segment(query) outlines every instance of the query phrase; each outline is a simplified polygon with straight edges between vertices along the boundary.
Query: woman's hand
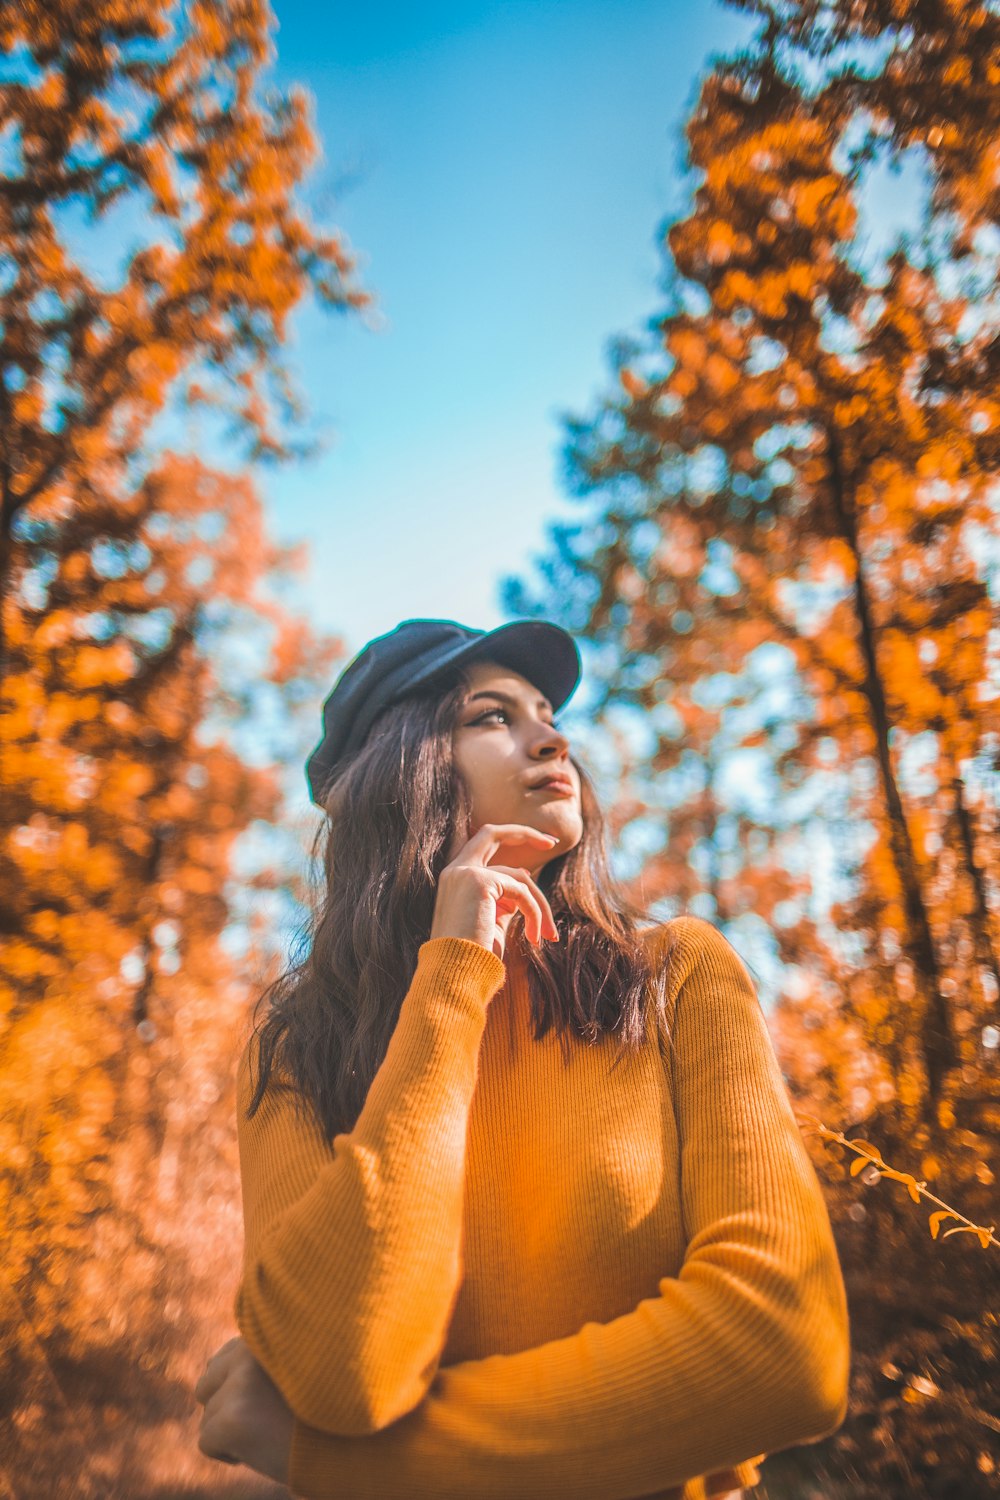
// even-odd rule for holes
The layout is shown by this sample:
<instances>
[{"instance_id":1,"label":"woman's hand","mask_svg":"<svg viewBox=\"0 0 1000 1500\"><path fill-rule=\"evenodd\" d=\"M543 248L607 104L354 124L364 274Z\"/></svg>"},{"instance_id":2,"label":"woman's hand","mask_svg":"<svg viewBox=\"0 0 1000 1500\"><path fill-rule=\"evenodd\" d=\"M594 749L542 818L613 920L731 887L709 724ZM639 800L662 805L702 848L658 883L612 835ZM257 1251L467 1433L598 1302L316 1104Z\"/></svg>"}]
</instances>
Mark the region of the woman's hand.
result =
<instances>
[{"instance_id":1,"label":"woman's hand","mask_svg":"<svg viewBox=\"0 0 1000 1500\"><path fill-rule=\"evenodd\" d=\"M214 1353L195 1387L195 1398L204 1406L199 1435L199 1448L207 1456L229 1464L240 1463L287 1486L294 1416L281 1394L240 1337L234 1337Z\"/></svg>"},{"instance_id":2,"label":"woman's hand","mask_svg":"<svg viewBox=\"0 0 1000 1500\"><path fill-rule=\"evenodd\" d=\"M471 939L503 959L507 929L516 910L524 914L527 940L539 945L544 937L558 942L559 934L548 901L526 868L491 862L498 853L515 858L526 850L536 857L541 852L550 852L558 838L523 824L485 824L466 840L457 833L449 851L452 860L440 872L430 937L449 936Z\"/></svg>"}]
</instances>

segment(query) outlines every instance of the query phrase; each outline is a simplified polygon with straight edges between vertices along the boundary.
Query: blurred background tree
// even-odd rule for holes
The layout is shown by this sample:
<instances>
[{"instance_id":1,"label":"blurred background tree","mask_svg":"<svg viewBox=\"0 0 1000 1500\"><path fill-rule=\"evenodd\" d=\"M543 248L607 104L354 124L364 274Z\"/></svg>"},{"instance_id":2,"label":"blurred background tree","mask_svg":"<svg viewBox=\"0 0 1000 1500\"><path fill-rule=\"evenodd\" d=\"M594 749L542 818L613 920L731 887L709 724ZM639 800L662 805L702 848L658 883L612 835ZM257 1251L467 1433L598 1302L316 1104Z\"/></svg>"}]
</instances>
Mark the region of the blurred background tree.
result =
<instances>
[{"instance_id":1,"label":"blurred background tree","mask_svg":"<svg viewBox=\"0 0 1000 1500\"><path fill-rule=\"evenodd\" d=\"M210 408L221 436L252 462L297 452L303 410L280 359L289 314L307 295L345 312L366 304L341 240L314 228L299 205L299 187L317 151L305 95L265 89L272 16L259 1L15 4L0 8L0 130L6 171L0 184L0 1008L0 1211L5 1228L0 1317L5 1364L0 1468L17 1500L114 1494L236 1493L271 1493L272 1486L232 1480L197 1454L193 1384L208 1354L231 1333L240 1230L231 1074L250 993L276 959L253 895L300 887L282 861L237 868L236 836L279 817L280 787L268 761L262 697L280 720L316 695L344 654L340 640L316 637L281 599L304 556L269 544L252 480L172 451L167 439L193 405ZM260 729L261 754L234 749L235 731Z\"/></svg>"},{"instance_id":2,"label":"blurred background tree","mask_svg":"<svg viewBox=\"0 0 1000 1500\"><path fill-rule=\"evenodd\" d=\"M664 306L645 337L620 339L612 354L620 390L567 429L567 476L588 513L578 526L555 527L538 594L510 579L504 603L510 611L555 618L601 647L602 713L641 709L649 743L638 755L621 739L623 799L615 810L616 833L646 850L633 890L666 916L689 908L725 927L745 952L769 947L778 975L773 1031L793 1098L831 1126L862 1133L898 1168L910 1170L980 1223L995 1221L1000 1121L1000 866L997 855L998 684L996 646L1000 352L996 315L1000 237L1000 18L995 7L947 0L736 0L760 20L754 43L711 69L686 128L691 210L664 228ZM855 1345L850 1418L830 1440L771 1459L761 1471L772 1498L995 1495L1000 1463L998 1260L969 1235L933 1242L926 1218L896 1186L848 1178L849 1162L814 1141L848 1277ZM881 262L869 252L881 178L894 164L914 187L916 210Z\"/></svg>"}]
</instances>

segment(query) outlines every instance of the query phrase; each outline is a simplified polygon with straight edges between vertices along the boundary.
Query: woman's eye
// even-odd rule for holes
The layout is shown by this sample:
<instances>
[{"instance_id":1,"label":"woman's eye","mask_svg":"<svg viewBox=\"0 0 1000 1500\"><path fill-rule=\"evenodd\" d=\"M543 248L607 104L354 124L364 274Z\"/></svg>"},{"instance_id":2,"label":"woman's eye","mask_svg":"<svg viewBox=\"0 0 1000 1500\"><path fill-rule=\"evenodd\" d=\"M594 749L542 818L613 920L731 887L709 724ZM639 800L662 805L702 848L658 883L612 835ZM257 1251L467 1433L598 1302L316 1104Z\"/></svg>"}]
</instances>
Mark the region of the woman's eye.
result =
<instances>
[{"instance_id":1,"label":"woman's eye","mask_svg":"<svg viewBox=\"0 0 1000 1500\"><path fill-rule=\"evenodd\" d=\"M489 718L497 715L501 715L505 718L510 717L507 709L500 707L496 707L480 715L471 722L474 724L478 724ZM558 730L559 726L558 721L552 720L550 726Z\"/></svg>"}]
</instances>

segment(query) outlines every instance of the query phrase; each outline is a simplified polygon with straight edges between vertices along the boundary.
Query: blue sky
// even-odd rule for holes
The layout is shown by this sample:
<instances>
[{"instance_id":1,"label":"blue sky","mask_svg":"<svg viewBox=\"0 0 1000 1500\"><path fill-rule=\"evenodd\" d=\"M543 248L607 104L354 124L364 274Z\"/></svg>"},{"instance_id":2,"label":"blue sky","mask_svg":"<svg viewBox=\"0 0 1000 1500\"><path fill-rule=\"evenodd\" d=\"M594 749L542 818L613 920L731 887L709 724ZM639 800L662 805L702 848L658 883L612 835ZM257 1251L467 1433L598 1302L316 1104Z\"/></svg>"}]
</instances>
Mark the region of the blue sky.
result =
<instances>
[{"instance_id":1,"label":"blue sky","mask_svg":"<svg viewBox=\"0 0 1000 1500\"><path fill-rule=\"evenodd\" d=\"M308 309L296 317L288 361L329 446L320 459L259 475L273 536L284 542L308 541L312 567L294 602L322 628L342 636L349 656L407 617L440 616L488 630L503 622L499 583L508 574L534 579L533 559L547 551L547 528L579 513L560 482L561 414L587 414L610 383L606 349L614 336L639 332L661 304L658 229L687 203L680 132L712 54L734 51L752 32L747 16L711 0L531 0L368 7L272 0L278 19L276 77L282 84L303 83L313 95L323 155L307 195L326 224L342 228L360 258L362 280L379 302L374 326ZM301 761L318 731L318 705L290 762L288 790L298 807L305 799ZM581 746L588 702L585 642L584 678L564 720ZM879 179L881 206L918 199L912 180ZM587 763L610 795L614 766L605 784L594 746Z\"/></svg>"},{"instance_id":2,"label":"blue sky","mask_svg":"<svg viewBox=\"0 0 1000 1500\"><path fill-rule=\"evenodd\" d=\"M559 485L560 414L587 412L608 381L605 347L614 334L637 331L658 305L657 225L679 202L679 130L710 52L729 49L750 32L746 18L709 0L517 0L504 4L343 5L277 0L277 79L302 82L313 95L324 156L311 181L308 198L347 235L362 262L362 279L378 300L377 327L310 309L296 318L289 362L329 445L320 458L260 477L274 537L310 541L312 569L296 603L322 627L342 635L351 653L407 616L441 616L487 630L503 622L498 581L509 573L532 577L531 558L544 550L547 525L576 513Z\"/></svg>"},{"instance_id":3,"label":"blue sky","mask_svg":"<svg viewBox=\"0 0 1000 1500\"><path fill-rule=\"evenodd\" d=\"M504 575L533 578L532 558L545 552L547 527L578 512L560 484L561 414L588 412L610 381L605 354L609 339L640 330L659 305L657 226L683 203L680 131L711 53L730 50L751 33L746 17L711 0L533 0L369 6L272 0L278 23L274 76L283 86L301 82L313 95L322 155L306 194L323 224L344 230L379 307L373 325L307 308L295 317L287 361L329 446L319 459L258 474L275 540L309 543L311 568L293 602L319 626L343 638L348 657L407 617L444 617L486 630L505 622L498 595ZM319 730L319 703L287 744L286 790L292 810L308 809L301 762ZM614 766L602 767L596 751L586 759L602 793L611 794ZM585 675L569 709L586 718L588 652L581 642Z\"/></svg>"},{"instance_id":4,"label":"blue sky","mask_svg":"<svg viewBox=\"0 0 1000 1500\"><path fill-rule=\"evenodd\" d=\"M439 616L487 630L501 624L500 583L509 574L534 580L533 559L546 552L548 528L579 513L560 482L561 415L589 413L611 382L605 351L614 336L640 333L660 305L658 229L686 204L680 132L712 54L731 52L750 36L748 17L711 0L512 0L506 4L448 3L380 7L273 0L278 20L276 78L310 89L324 155L307 191L324 223L345 231L379 307L373 325L308 309L294 319L289 361L315 420L331 439L320 459L259 475L273 536L282 542L308 541L312 567L294 602L322 628L343 637L348 656L407 617ZM301 760L318 733L318 704L300 753L290 756L288 791L296 807L306 805ZM912 182L879 182L886 203L915 197ZM588 755L588 766L609 795L614 774ZM582 643L585 673L571 708L586 716L586 643Z\"/></svg>"}]
</instances>

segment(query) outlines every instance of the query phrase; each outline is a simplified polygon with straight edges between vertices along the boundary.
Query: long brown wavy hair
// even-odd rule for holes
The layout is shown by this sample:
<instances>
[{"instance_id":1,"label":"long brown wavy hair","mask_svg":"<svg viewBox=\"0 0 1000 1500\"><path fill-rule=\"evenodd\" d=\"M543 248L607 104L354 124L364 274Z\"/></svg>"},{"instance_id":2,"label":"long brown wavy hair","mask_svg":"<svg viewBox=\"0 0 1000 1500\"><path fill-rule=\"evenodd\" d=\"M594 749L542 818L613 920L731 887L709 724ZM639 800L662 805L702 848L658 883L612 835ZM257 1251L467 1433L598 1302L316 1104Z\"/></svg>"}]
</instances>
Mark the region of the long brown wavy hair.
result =
<instances>
[{"instance_id":1,"label":"long brown wavy hair","mask_svg":"<svg viewBox=\"0 0 1000 1500\"><path fill-rule=\"evenodd\" d=\"M324 797L325 818L312 845L313 869L321 858L325 881L311 897L312 912L287 969L263 991L253 1010L258 1066L247 1117L256 1112L268 1085L291 1089L304 1109L319 1121L327 1139L353 1128L390 1041L423 944L430 936L438 882L456 828L468 826L472 803L452 753L452 734L470 683L458 667L430 691L413 693L382 711L361 748L333 778ZM523 914L515 911L506 936L526 950L535 1039L543 1038L554 1025L568 1054L570 1033L589 1045L615 1033L623 1053L642 1047L650 1004L656 1004L662 1037L666 1038L666 974L639 926L652 920L626 896L607 866L604 819L589 775L571 756L580 777L583 836L574 848L552 859L535 879L550 903L561 940L556 944L523 942Z\"/></svg>"}]
</instances>

